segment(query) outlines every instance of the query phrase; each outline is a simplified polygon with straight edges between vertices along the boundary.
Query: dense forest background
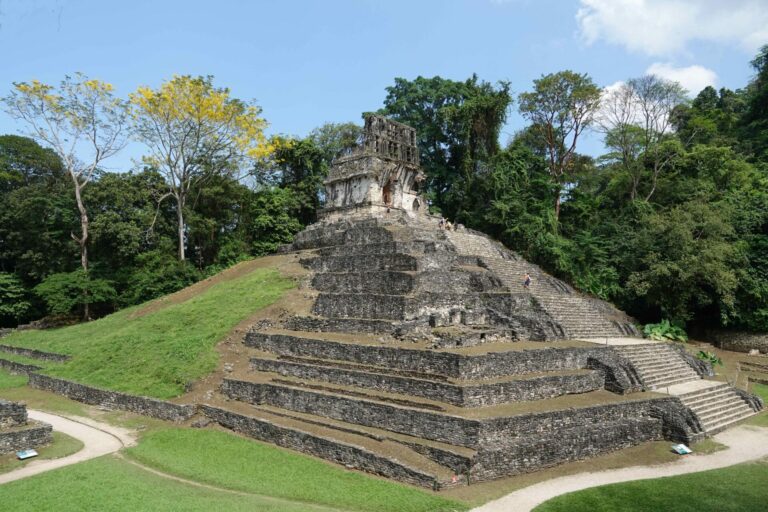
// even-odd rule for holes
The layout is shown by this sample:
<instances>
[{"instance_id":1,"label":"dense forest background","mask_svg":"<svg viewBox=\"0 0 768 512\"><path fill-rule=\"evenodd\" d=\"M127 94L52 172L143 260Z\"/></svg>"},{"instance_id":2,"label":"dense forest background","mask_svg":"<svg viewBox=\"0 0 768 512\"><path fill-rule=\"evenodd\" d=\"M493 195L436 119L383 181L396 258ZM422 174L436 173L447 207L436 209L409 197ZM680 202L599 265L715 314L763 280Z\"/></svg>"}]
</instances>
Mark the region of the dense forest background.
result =
<instances>
[{"instance_id":1,"label":"dense forest background","mask_svg":"<svg viewBox=\"0 0 768 512\"><path fill-rule=\"evenodd\" d=\"M753 59L754 78L739 90L707 88L691 99L676 85L651 76L630 79L614 91L599 91L588 76L566 71L541 77L530 91L513 98L508 83L490 84L474 76L462 82L439 78L398 79L387 88L381 112L416 128L432 211L468 227L488 233L528 259L580 289L615 303L644 323L665 318L682 325L768 331L768 45ZM269 155L253 160L247 173L222 172L215 162L199 162L199 177L191 182L184 204L168 199L168 176L148 161L141 169L113 173L97 169L81 197L89 213L88 267L81 266L80 214L66 166L56 151L22 135L0 135L0 328L51 315L100 315L170 293L244 259L269 254L314 220L323 201L322 182L334 158L354 145L361 129L354 124L325 124L301 139L280 137ZM596 159L577 152L584 129L598 130L603 138L607 153ZM511 108L517 108L531 124L502 146L499 135ZM183 208L183 258L178 257L178 208Z\"/></svg>"}]
</instances>

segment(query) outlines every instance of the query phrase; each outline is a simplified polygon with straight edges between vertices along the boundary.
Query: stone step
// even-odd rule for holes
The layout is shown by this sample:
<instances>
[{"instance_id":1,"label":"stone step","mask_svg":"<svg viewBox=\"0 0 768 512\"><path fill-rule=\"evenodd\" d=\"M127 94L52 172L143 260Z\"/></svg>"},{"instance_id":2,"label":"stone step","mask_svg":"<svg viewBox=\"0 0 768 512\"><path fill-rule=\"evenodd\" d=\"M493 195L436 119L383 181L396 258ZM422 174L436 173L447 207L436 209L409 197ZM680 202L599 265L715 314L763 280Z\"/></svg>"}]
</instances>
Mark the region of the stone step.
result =
<instances>
[{"instance_id":1,"label":"stone step","mask_svg":"<svg viewBox=\"0 0 768 512\"><path fill-rule=\"evenodd\" d=\"M731 386L726 383L722 383L709 387L684 393L685 394L678 395L684 403L695 400L726 392L731 390Z\"/></svg>"},{"instance_id":2,"label":"stone step","mask_svg":"<svg viewBox=\"0 0 768 512\"><path fill-rule=\"evenodd\" d=\"M366 389L375 389L405 395L410 395L464 407L480 407L518 401L540 400L568 394L582 393L604 388L604 378L602 374L589 370L518 375L487 381L448 381L400 375L374 368L350 367L341 362L321 361L307 363L259 357L250 359L253 370L314 381L321 381Z\"/></svg>"},{"instance_id":3,"label":"stone step","mask_svg":"<svg viewBox=\"0 0 768 512\"><path fill-rule=\"evenodd\" d=\"M274 414L264 410L228 403L225 408L208 405L201 406L203 414L222 426L253 438L312 455L355 469L377 474L410 484L437 490L452 486L454 472L406 446L386 439L379 440L352 432L347 432Z\"/></svg>"},{"instance_id":4,"label":"stone step","mask_svg":"<svg viewBox=\"0 0 768 512\"><path fill-rule=\"evenodd\" d=\"M662 366L641 366L635 365L639 372L643 377L652 378L659 376L676 375L681 375L679 376L688 375L698 377L698 375L690 366L682 364L666 364Z\"/></svg>"},{"instance_id":5,"label":"stone step","mask_svg":"<svg viewBox=\"0 0 768 512\"><path fill-rule=\"evenodd\" d=\"M709 434L711 430L713 430L722 426L730 425L731 424L742 419L752 416L755 412L750 408L745 406L745 408L740 408L729 411L728 412L710 416L706 416L705 418L700 418L702 425Z\"/></svg>"},{"instance_id":6,"label":"stone step","mask_svg":"<svg viewBox=\"0 0 768 512\"><path fill-rule=\"evenodd\" d=\"M675 378L667 380L654 381L654 382L645 384L648 389L652 390L661 389L685 382L701 379L698 376L694 378L688 377Z\"/></svg>"},{"instance_id":7,"label":"stone step","mask_svg":"<svg viewBox=\"0 0 768 512\"><path fill-rule=\"evenodd\" d=\"M709 404L718 403L722 401L729 401L736 397L743 401L740 397L737 396L729 386L712 393L700 396L696 396L691 398L682 398L683 403L688 407L695 410L706 406Z\"/></svg>"},{"instance_id":8,"label":"stone step","mask_svg":"<svg viewBox=\"0 0 768 512\"><path fill-rule=\"evenodd\" d=\"M374 255L360 256L356 255L317 257L301 261L316 272L345 272L349 271L353 272L376 271L414 271L419 270L419 259L412 255L400 254L390 254L386 255Z\"/></svg>"},{"instance_id":9,"label":"stone step","mask_svg":"<svg viewBox=\"0 0 768 512\"><path fill-rule=\"evenodd\" d=\"M732 400L718 405L712 405L702 408L692 409L704 424L705 423L726 413L734 413L738 411L752 411L748 404L741 399L737 398L736 400Z\"/></svg>"},{"instance_id":10,"label":"stone step","mask_svg":"<svg viewBox=\"0 0 768 512\"><path fill-rule=\"evenodd\" d=\"M748 418L752 416L756 413L750 409L750 411L741 413L730 417L719 419L718 421L703 425L707 434L714 435L724 430L738 422Z\"/></svg>"}]
</instances>

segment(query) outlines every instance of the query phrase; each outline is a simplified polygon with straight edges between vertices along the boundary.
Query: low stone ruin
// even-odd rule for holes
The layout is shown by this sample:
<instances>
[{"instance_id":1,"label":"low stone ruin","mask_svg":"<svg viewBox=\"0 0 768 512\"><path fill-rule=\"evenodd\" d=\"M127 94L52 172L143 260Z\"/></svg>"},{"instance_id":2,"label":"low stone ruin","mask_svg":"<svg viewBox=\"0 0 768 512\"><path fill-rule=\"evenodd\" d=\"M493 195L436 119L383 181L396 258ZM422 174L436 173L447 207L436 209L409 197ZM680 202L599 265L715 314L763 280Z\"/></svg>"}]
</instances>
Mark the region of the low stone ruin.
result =
<instances>
[{"instance_id":1,"label":"low stone ruin","mask_svg":"<svg viewBox=\"0 0 768 512\"><path fill-rule=\"evenodd\" d=\"M14 402L0 399L0 454L5 454L22 450L36 448L48 444L52 441L52 427L48 424L28 419L26 404L19 402Z\"/></svg>"}]
</instances>

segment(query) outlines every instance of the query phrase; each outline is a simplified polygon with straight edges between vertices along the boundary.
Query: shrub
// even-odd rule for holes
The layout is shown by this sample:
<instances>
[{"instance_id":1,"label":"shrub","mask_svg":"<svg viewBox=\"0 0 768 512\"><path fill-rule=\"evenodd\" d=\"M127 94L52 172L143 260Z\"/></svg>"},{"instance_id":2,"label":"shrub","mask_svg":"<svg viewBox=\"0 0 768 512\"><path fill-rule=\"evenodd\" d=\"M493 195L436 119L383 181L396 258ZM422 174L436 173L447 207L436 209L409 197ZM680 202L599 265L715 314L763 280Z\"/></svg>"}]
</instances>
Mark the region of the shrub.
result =
<instances>
[{"instance_id":1,"label":"shrub","mask_svg":"<svg viewBox=\"0 0 768 512\"><path fill-rule=\"evenodd\" d=\"M684 329L677 325L672 324L665 318L661 323L653 324L646 324L643 331L645 336L650 339L660 341L673 341L684 342L688 341L688 337Z\"/></svg>"}]
</instances>

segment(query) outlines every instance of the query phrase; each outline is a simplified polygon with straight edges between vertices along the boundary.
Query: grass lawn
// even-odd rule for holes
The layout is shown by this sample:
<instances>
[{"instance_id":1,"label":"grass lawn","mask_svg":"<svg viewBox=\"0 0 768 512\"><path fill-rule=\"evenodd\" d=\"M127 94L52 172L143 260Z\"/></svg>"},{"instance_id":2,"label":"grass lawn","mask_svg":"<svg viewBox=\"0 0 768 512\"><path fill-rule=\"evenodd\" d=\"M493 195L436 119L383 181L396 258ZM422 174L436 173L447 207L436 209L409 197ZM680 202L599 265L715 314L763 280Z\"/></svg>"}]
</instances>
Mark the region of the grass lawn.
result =
<instances>
[{"instance_id":1,"label":"grass lawn","mask_svg":"<svg viewBox=\"0 0 768 512\"><path fill-rule=\"evenodd\" d=\"M45 368L44 373L96 386L125 392L162 398L170 398L182 394L187 384L214 370L217 362L216 344L241 321L260 309L276 301L284 291L294 286L292 280L283 277L273 269L260 268L237 278L219 282L186 300L149 311L142 316L134 315L142 306L129 308L95 321L55 330L16 332L2 340L7 344L72 355L72 359L64 363L35 363Z\"/></svg>"},{"instance_id":2,"label":"grass lawn","mask_svg":"<svg viewBox=\"0 0 768 512\"><path fill-rule=\"evenodd\" d=\"M16 388L26 385L28 379L26 375L15 375L10 373L6 370L0 368L0 390ZM0 398L6 398L6 394L1 394Z\"/></svg>"},{"instance_id":3,"label":"grass lawn","mask_svg":"<svg viewBox=\"0 0 768 512\"><path fill-rule=\"evenodd\" d=\"M658 512L754 512L767 510L768 502L768 460L759 462L742 464L723 469L665 478L602 486L557 497L535 508L535 512Z\"/></svg>"},{"instance_id":4,"label":"grass lawn","mask_svg":"<svg viewBox=\"0 0 768 512\"><path fill-rule=\"evenodd\" d=\"M101 512L148 511L170 511L205 512L216 511L245 512L260 511L302 512L314 510L331 510L306 504L295 504L265 497L240 495L191 485L160 477L113 456L106 456L2 485L3 503L12 504L13 512L35 512L43 510L66 512L97 511Z\"/></svg>"},{"instance_id":5,"label":"grass lawn","mask_svg":"<svg viewBox=\"0 0 768 512\"><path fill-rule=\"evenodd\" d=\"M44 460L61 458L80 451L84 446L82 442L63 433L54 431L53 434L53 441L50 445L36 449L40 456L22 461L17 459L14 453L7 454L0 456L0 474L14 470L24 466L34 460L44 459Z\"/></svg>"},{"instance_id":6,"label":"grass lawn","mask_svg":"<svg viewBox=\"0 0 768 512\"><path fill-rule=\"evenodd\" d=\"M189 479L235 490L312 503L317 503L349 510L371 511L414 512L466 510L466 505L421 490L342 469L315 459L219 431L190 429L171 428L149 432L143 436L138 446L126 450L127 456L153 468Z\"/></svg>"}]
</instances>

